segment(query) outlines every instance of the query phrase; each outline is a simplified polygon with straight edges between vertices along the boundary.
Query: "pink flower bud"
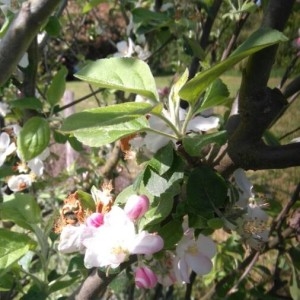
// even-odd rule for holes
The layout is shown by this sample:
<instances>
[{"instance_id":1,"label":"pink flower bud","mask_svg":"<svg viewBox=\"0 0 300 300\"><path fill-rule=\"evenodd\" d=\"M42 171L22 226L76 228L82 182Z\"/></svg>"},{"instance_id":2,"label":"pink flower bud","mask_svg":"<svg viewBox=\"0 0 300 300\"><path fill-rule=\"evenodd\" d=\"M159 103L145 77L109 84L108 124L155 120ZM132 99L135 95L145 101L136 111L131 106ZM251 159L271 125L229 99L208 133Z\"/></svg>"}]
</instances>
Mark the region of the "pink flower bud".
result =
<instances>
[{"instance_id":1,"label":"pink flower bud","mask_svg":"<svg viewBox=\"0 0 300 300\"><path fill-rule=\"evenodd\" d=\"M89 227L97 227L101 226L104 222L104 218L103 214L99 213L94 213L90 215L86 220L86 225Z\"/></svg>"},{"instance_id":2,"label":"pink flower bud","mask_svg":"<svg viewBox=\"0 0 300 300\"><path fill-rule=\"evenodd\" d=\"M147 196L145 195L131 195L127 200L124 210L127 216L132 220L136 220L140 218L146 213L149 208L149 200Z\"/></svg>"},{"instance_id":3,"label":"pink flower bud","mask_svg":"<svg viewBox=\"0 0 300 300\"><path fill-rule=\"evenodd\" d=\"M158 280L156 274L149 268L145 266L141 267L138 267L135 271L135 283L138 288L143 288L147 289L154 288L156 285Z\"/></svg>"}]
</instances>

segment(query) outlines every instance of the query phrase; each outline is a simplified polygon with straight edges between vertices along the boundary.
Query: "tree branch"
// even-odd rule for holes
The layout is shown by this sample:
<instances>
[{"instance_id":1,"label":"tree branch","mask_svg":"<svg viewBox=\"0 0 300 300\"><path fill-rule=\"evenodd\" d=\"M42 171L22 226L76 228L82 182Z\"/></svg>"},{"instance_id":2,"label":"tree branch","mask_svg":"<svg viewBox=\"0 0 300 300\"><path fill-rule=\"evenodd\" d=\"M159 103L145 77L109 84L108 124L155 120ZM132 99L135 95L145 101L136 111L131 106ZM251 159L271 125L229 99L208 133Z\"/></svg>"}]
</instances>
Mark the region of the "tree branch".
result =
<instances>
[{"instance_id":1,"label":"tree branch","mask_svg":"<svg viewBox=\"0 0 300 300\"><path fill-rule=\"evenodd\" d=\"M214 0L214 1L208 13L208 15L205 23L203 27L203 31L200 42L200 45L202 49L206 49L208 45L210 33L215 19L218 13L220 7L222 3L222 0ZM189 78L193 78L197 72L199 68L199 59L198 57L194 57L190 66L189 71Z\"/></svg>"},{"instance_id":2,"label":"tree branch","mask_svg":"<svg viewBox=\"0 0 300 300\"><path fill-rule=\"evenodd\" d=\"M94 268L83 283L81 285L67 300L88 300L95 299L99 293L104 293L107 287L118 275L121 271L125 269L135 262L136 262L137 258L134 254L128 261L121 264L120 267L120 272L109 275L104 272L98 270L98 268Z\"/></svg>"},{"instance_id":3,"label":"tree branch","mask_svg":"<svg viewBox=\"0 0 300 300\"><path fill-rule=\"evenodd\" d=\"M0 43L0 86L3 86L17 66L18 63L28 48L39 31L41 26L46 22L48 18L60 2L60 0L30 0L23 3L21 8Z\"/></svg>"},{"instance_id":4,"label":"tree branch","mask_svg":"<svg viewBox=\"0 0 300 300\"><path fill-rule=\"evenodd\" d=\"M287 98L291 97L292 96L298 92L300 91L300 75L299 75L290 82L283 91L283 95Z\"/></svg>"},{"instance_id":5,"label":"tree branch","mask_svg":"<svg viewBox=\"0 0 300 300\"><path fill-rule=\"evenodd\" d=\"M248 60L246 68L243 74L239 99L240 103L244 101L249 96L247 95L255 94L255 92L261 90L265 88L269 79L271 70L274 62L277 49L277 45L268 47L250 56ZM262 23L262 27L267 27L281 31L283 30L292 10L294 0L270 0Z\"/></svg>"}]
</instances>

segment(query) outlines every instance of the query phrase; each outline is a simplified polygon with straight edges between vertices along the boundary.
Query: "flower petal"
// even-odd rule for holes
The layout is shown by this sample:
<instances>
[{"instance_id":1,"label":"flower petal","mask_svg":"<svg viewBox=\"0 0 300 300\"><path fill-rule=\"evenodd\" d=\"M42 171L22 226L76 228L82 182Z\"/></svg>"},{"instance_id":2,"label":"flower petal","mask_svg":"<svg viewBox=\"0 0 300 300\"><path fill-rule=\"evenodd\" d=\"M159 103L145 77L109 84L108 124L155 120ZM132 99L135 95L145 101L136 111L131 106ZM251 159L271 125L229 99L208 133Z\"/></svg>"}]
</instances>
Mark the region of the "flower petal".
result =
<instances>
[{"instance_id":1,"label":"flower petal","mask_svg":"<svg viewBox=\"0 0 300 300\"><path fill-rule=\"evenodd\" d=\"M199 275L203 275L208 274L211 270L213 266L213 265L210 259L206 256L200 253L196 254L198 255L186 255L186 259L187 263L192 270L197 274Z\"/></svg>"},{"instance_id":2,"label":"flower petal","mask_svg":"<svg viewBox=\"0 0 300 300\"><path fill-rule=\"evenodd\" d=\"M197 242L197 247L200 253L208 257L209 258L211 258L216 254L217 250L215 243L213 242L211 238L200 234L197 239L196 244Z\"/></svg>"}]
</instances>

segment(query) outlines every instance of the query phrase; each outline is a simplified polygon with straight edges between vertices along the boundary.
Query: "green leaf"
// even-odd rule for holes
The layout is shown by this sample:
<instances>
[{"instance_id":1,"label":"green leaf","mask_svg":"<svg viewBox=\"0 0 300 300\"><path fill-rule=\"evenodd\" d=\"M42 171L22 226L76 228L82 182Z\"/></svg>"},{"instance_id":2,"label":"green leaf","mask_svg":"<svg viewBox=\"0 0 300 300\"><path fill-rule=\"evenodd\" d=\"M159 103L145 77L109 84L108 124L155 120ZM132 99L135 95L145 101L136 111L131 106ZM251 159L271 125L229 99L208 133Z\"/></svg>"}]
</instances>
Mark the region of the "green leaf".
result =
<instances>
[{"instance_id":1,"label":"green leaf","mask_svg":"<svg viewBox=\"0 0 300 300\"><path fill-rule=\"evenodd\" d=\"M77 190L78 197L83 207L83 208L88 209L91 211L95 211L96 207L95 206L95 202L90 194L85 192L81 190Z\"/></svg>"},{"instance_id":2,"label":"green leaf","mask_svg":"<svg viewBox=\"0 0 300 300\"><path fill-rule=\"evenodd\" d=\"M183 143L184 148L187 153L192 156L202 156L202 152L203 148L204 147L210 144L215 143L219 145L220 146L224 144L227 140L227 132L225 131L222 131L218 132L201 135L199 134L193 136L189 135L184 137L182 141Z\"/></svg>"},{"instance_id":3,"label":"green leaf","mask_svg":"<svg viewBox=\"0 0 300 300\"><path fill-rule=\"evenodd\" d=\"M142 131L150 127L147 119L143 116L152 110L153 106L147 103L138 103L130 102L125 103L87 110L73 115L65 119L65 120L60 130L63 131L73 133L78 140L84 144L93 147L99 147L115 141L123 137L139 131Z\"/></svg>"},{"instance_id":4,"label":"green leaf","mask_svg":"<svg viewBox=\"0 0 300 300\"><path fill-rule=\"evenodd\" d=\"M68 138L65 134L63 134L56 130L53 130L53 137L56 143L63 144L65 144L67 142Z\"/></svg>"},{"instance_id":5,"label":"green leaf","mask_svg":"<svg viewBox=\"0 0 300 300\"><path fill-rule=\"evenodd\" d=\"M178 220L172 220L163 226L158 230L158 234L163 238L164 242L164 249L173 249L176 243L177 244L178 243L183 235L183 231L182 224L183 223Z\"/></svg>"},{"instance_id":6,"label":"green leaf","mask_svg":"<svg viewBox=\"0 0 300 300\"><path fill-rule=\"evenodd\" d=\"M2 165L0 169L0 178L1 178L14 175L14 172L12 167L10 166L8 166Z\"/></svg>"},{"instance_id":7,"label":"green leaf","mask_svg":"<svg viewBox=\"0 0 300 300\"><path fill-rule=\"evenodd\" d=\"M292 276L289 288L290 289L290 293L292 297L293 300L299 300L300 298L300 274L293 265L290 265L292 269Z\"/></svg>"},{"instance_id":8,"label":"green leaf","mask_svg":"<svg viewBox=\"0 0 300 300\"><path fill-rule=\"evenodd\" d=\"M133 21L137 28L137 33L140 34L144 34L163 27L167 27L168 25L172 20L167 14L159 12L155 12L150 10L146 8L138 7L140 8L133 9L131 12L133 17Z\"/></svg>"},{"instance_id":9,"label":"green leaf","mask_svg":"<svg viewBox=\"0 0 300 300\"><path fill-rule=\"evenodd\" d=\"M43 106L40 100L34 97L26 97L24 98L18 99L10 102L10 104L12 108L27 109L33 109L37 111L41 111L43 107Z\"/></svg>"},{"instance_id":10,"label":"green leaf","mask_svg":"<svg viewBox=\"0 0 300 300\"><path fill-rule=\"evenodd\" d=\"M59 18L55 16L50 16L47 23L45 27L45 31L48 32L46 33L52 37L56 37L59 36L61 30L61 26L59 20Z\"/></svg>"},{"instance_id":11,"label":"green leaf","mask_svg":"<svg viewBox=\"0 0 300 300\"><path fill-rule=\"evenodd\" d=\"M125 122L121 124L108 126L104 127L92 128L77 130L74 132L74 136L81 142L86 145L92 147L99 147L113 142L121 138L137 132L142 131L150 127L147 120L144 116L130 121Z\"/></svg>"},{"instance_id":12,"label":"green leaf","mask_svg":"<svg viewBox=\"0 0 300 300\"><path fill-rule=\"evenodd\" d=\"M17 140L17 144L18 150L24 160L27 161L33 158L42 153L44 149L48 146L50 139L50 130L48 122L44 118L38 117L33 117L27 121L24 125L18 136Z\"/></svg>"},{"instance_id":13,"label":"green leaf","mask_svg":"<svg viewBox=\"0 0 300 300\"><path fill-rule=\"evenodd\" d=\"M32 250L36 245L34 241L30 239L27 235L15 232L2 228L0 228L0 237L1 241L0 250L0 277L9 270L11 266L30 250Z\"/></svg>"},{"instance_id":14,"label":"green leaf","mask_svg":"<svg viewBox=\"0 0 300 300\"><path fill-rule=\"evenodd\" d=\"M94 8L99 4L107 1L103 0L90 0L89 2L85 4L82 10L83 13L87 13L88 12Z\"/></svg>"},{"instance_id":15,"label":"green leaf","mask_svg":"<svg viewBox=\"0 0 300 300\"><path fill-rule=\"evenodd\" d=\"M120 90L133 93L139 94L153 100L158 101L159 97L157 92L156 83L148 65L141 60L133 58L115 58L102 59L89 63L74 76L78 78L100 87Z\"/></svg>"},{"instance_id":16,"label":"green leaf","mask_svg":"<svg viewBox=\"0 0 300 300\"><path fill-rule=\"evenodd\" d=\"M170 169L172 165L173 159L173 147L172 143L168 143L166 146L158 150L154 157L149 161L148 165L152 168L154 169L157 174L162 175Z\"/></svg>"},{"instance_id":17,"label":"green leaf","mask_svg":"<svg viewBox=\"0 0 300 300\"><path fill-rule=\"evenodd\" d=\"M300 245L296 246L298 247L293 247L289 248L288 253L292 261L292 265L300 272Z\"/></svg>"},{"instance_id":18,"label":"green leaf","mask_svg":"<svg viewBox=\"0 0 300 300\"><path fill-rule=\"evenodd\" d=\"M224 104L228 99L229 94L230 94L228 89L226 85L223 83L221 79L216 79L208 88L206 92L203 100L199 109L197 109L197 113L198 113L209 108Z\"/></svg>"},{"instance_id":19,"label":"green leaf","mask_svg":"<svg viewBox=\"0 0 300 300\"><path fill-rule=\"evenodd\" d=\"M200 59L201 60L205 60L205 53L204 51L197 40L192 38L188 38L184 36L183 35L185 49L185 53L191 56L194 56Z\"/></svg>"},{"instance_id":20,"label":"green leaf","mask_svg":"<svg viewBox=\"0 0 300 300\"><path fill-rule=\"evenodd\" d=\"M82 112L76 113L72 115L65 119L60 130L67 132L73 132L80 129L94 128L107 127L112 126L121 125L126 122L131 121L149 113L153 108L152 104L144 103L127 102L127 103L118 104L86 110Z\"/></svg>"},{"instance_id":21,"label":"green leaf","mask_svg":"<svg viewBox=\"0 0 300 300\"><path fill-rule=\"evenodd\" d=\"M152 208L148 210L144 217L141 221L142 221L139 226L144 229L149 226L152 225L158 224L168 216L172 210L174 201L174 196L171 192L167 192L163 194L158 198L155 198L156 201L154 203Z\"/></svg>"},{"instance_id":22,"label":"green leaf","mask_svg":"<svg viewBox=\"0 0 300 300\"><path fill-rule=\"evenodd\" d=\"M208 227L212 228L213 229L219 229L223 227L224 223L222 220L223 219L217 218L211 218L213 219L209 219L207 222Z\"/></svg>"},{"instance_id":23,"label":"green leaf","mask_svg":"<svg viewBox=\"0 0 300 300\"><path fill-rule=\"evenodd\" d=\"M154 196L159 196L167 190L168 186L168 181L164 178L159 175L150 168L147 168L147 172L149 173L149 176L146 181L144 181L145 186L146 188L149 192L151 194Z\"/></svg>"},{"instance_id":24,"label":"green leaf","mask_svg":"<svg viewBox=\"0 0 300 300\"><path fill-rule=\"evenodd\" d=\"M56 105L61 99L63 96L66 86L66 76L68 72L67 68L63 66L56 74L53 78L51 83L46 93L46 96L48 103L52 106Z\"/></svg>"},{"instance_id":25,"label":"green leaf","mask_svg":"<svg viewBox=\"0 0 300 300\"><path fill-rule=\"evenodd\" d=\"M193 213L206 217L207 213L214 212L216 208L219 209L224 207L227 196L227 185L224 179L217 173L212 169L208 167L200 167L192 171L188 179L187 186L187 203Z\"/></svg>"},{"instance_id":26,"label":"green leaf","mask_svg":"<svg viewBox=\"0 0 300 300\"><path fill-rule=\"evenodd\" d=\"M217 64L211 68L199 73L192 79L186 83L180 91L179 95L182 99L186 100L192 104L194 104L209 85L223 73L232 67L237 63L250 55L267 47L278 43L287 41L288 39L279 31L266 28L261 28L255 32L241 45L225 60Z\"/></svg>"},{"instance_id":27,"label":"green leaf","mask_svg":"<svg viewBox=\"0 0 300 300\"><path fill-rule=\"evenodd\" d=\"M36 224L41 222L41 212L39 206L36 201L31 195L27 194L16 193L8 197L7 201L0 204L0 220L7 220L15 222L19 226L29 230L32 230L31 224Z\"/></svg>"}]
</instances>

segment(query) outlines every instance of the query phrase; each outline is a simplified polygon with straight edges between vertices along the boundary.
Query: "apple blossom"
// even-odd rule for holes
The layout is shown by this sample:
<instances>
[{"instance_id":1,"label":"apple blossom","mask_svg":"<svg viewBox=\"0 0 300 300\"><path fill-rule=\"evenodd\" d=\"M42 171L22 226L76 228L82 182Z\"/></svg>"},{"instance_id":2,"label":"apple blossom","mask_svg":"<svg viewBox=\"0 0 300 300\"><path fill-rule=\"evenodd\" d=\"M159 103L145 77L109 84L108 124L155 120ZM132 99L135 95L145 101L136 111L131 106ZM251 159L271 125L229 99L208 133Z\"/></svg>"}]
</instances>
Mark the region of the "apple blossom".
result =
<instances>
[{"instance_id":1,"label":"apple blossom","mask_svg":"<svg viewBox=\"0 0 300 300\"><path fill-rule=\"evenodd\" d=\"M103 225L95 229L94 235L83 240L83 244L85 245L86 249L84 260L85 265L87 268L96 267L105 267L109 266L116 269L122 262L126 261L131 254L152 254L160 250L163 246L162 239L157 235L142 232L137 234L134 224L127 216L125 212L119 207L113 206L111 210L104 215L104 220Z\"/></svg>"},{"instance_id":2,"label":"apple blossom","mask_svg":"<svg viewBox=\"0 0 300 300\"><path fill-rule=\"evenodd\" d=\"M145 266L140 267L136 268L134 275L135 277L135 283L138 288L150 289L155 287L158 281L157 278L156 274L149 268Z\"/></svg>"},{"instance_id":3,"label":"apple blossom","mask_svg":"<svg viewBox=\"0 0 300 300\"><path fill-rule=\"evenodd\" d=\"M128 42L124 41L121 41L116 44L116 49L117 47L118 52L114 53L113 57L130 57L133 55L134 51L134 44L131 38L128 38Z\"/></svg>"},{"instance_id":4,"label":"apple blossom","mask_svg":"<svg viewBox=\"0 0 300 300\"><path fill-rule=\"evenodd\" d=\"M6 157L13 153L16 149L16 146L14 142L12 142L11 144L9 135L5 132L2 132L0 135L0 166L2 166L6 159Z\"/></svg>"},{"instance_id":5,"label":"apple blossom","mask_svg":"<svg viewBox=\"0 0 300 300\"><path fill-rule=\"evenodd\" d=\"M0 102L0 115L3 117L5 117L10 111L9 105L8 104L4 102Z\"/></svg>"},{"instance_id":6,"label":"apple blossom","mask_svg":"<svg viewBox=\"0 0 300 300\"><path fill-rule=\"evenodd\" d=\"M93 232L93 228L89 227L84 224L80 224L79 226L68 225L63 227L60 236L60 240L58 246L58 250L61 252L66 254L75 252L79 252L83 253L85 252L85 248L82 242L84 238L91 236Z\"/></svg>"},{"instance_id":7,"label":"apple blossom","mask_svg":"<svg viewBox=\"0 0 300 300\"><path fill-rule=\"evenodd\" d=\"M252 191L253 187L252 183L247 178L244 170L239 168L240 169L235 170L233 174L236 186L238 190L239 195L239 199L236 203L236 205L241 207L244 208L247 206L249 199L254 197L254 195Z\"/></svg>"},{"instance_id":8,"label":"apple blossom","mask_svg":"<svg viewBox=\"0 0 300 300\"><path fill-rule=\"evenodd\" d=\"M10 190L14 192L18 192L24 190L28 188L32 185L33 178L32 174L22 174L18 175L14 175L9 178L7 183Z\"/></svg>"},{"instance_id":9,"label":"apple blossom","mask_svg":"<svg viewBox=\"0 0 300 300\"><path fill-rule=\"evenodd\" d=\"M88 218L87 216L86 222L87 226L92 227L98 227L102 225L104 221L103 218L104 220L104 215L101 213L95 213L91 214Z\"/></svg>"},{"instance_id":10,"label":"apple blossom","mask_svg":"<svg viewBox=\"0 0 300 300\"><path fill-rule=\"evenodd\" d=\"M174 264L175 272L177 279L182 282L189 283L189 276L192 269L196 274L201 275L208 274L211 270L213 265L211 259L216 253L216 246L214 242L208 237L201 234L195 239L189 235L184 235L178 244L176 248L176 256L174 260Z\"/></svg>"},{"instance_id":11,"label":"apple blossom","mask_svg":"<svg viewBox=\"0 0 300 300\"><path fill-rule=\"evenodd\" d=\"M252 200L247 207L247 213L242 216L237 222L238 226L237 227L237 231L242 237L245 241L247 245L254 249L259 250L263 247L264 243L268 241L269 233L268 225L267 227L269 217L261 207L265 204L259 205L256 201Z\"/></svg>"},{"instance_id":12,"label":"apple blossom","mask_svg":"<svg viewBox=\"0 0 300 300\"><path fill-rule=\"evenodd\" d=\"M97 189L94 185L91 189L91 192L93 200L95 201L96 207L96 211L100 213L104 213L108 211L109 211L111 204L112 206L113 200L113 196L111 192L112 191L112 187L111 183L107 183L109 184L104 184L102 187L102 191L101 189Z\"/></svg>"},{"instance_id":13,"label":"apple blossom","mask_svg":"<svg viewBox=\"0 0 300 300\"><path fill-rule=\"evenodd\" d=\"M40 176L43 175L44 168L44 164L43 161L50 155L50 151L49 148L46 148L42 153L32 159L27 162L28 166L31 170L36 176Z\"/></svg>"},{"instance_id":14,"label":"apple blossom","mask_svg":"<svg viewBox=\"0 0 300 300\"><path fill-rule=\"evenodd\" d=\"M145 195L131 195L127 200L125 205L124 210L128 217L132 220L136 220L140 218L146 213L149 208L149 200L147 196Z\"/></svg>"}]
</instances>

